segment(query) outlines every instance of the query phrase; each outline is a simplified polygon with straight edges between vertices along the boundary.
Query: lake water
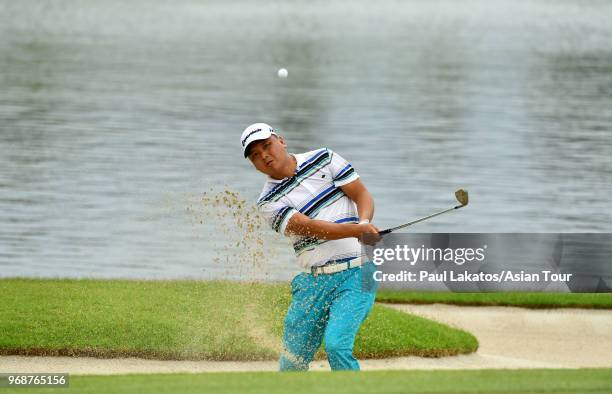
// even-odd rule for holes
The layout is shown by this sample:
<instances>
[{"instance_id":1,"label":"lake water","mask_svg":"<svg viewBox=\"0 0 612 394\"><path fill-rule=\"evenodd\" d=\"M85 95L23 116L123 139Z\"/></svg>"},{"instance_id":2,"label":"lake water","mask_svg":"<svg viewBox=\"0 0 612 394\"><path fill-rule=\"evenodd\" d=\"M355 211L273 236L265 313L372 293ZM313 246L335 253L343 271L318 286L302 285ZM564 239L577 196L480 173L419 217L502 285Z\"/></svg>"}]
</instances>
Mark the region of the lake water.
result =
<instances>
[{"instance_id":1,"label":"lake water","mask_svg":"<svg viewBox=\"0 0 612 394\"><path fill-rule=\"evenodd\" d=\"M287 241L266 230L253 235L235 221L251 208L240 205L239 200L255 201L265 180L242 158L238 137L246 125L260 120L272 124L287 138L291 151L302 152L326 145L350 160L376 199L376 225L388 227L452 206L456 188L468 188L471 200L469 207L415 226L413 232L612 232L612 3L605 1L516 1L512 0L436 1L114 1L0 0L0 276L76 277L287 279L298 269ZM289 79L279 79L275 74L280 67L289 69ZM234 192L229 203L215 193Z\"/></svg>"}]
</instances>

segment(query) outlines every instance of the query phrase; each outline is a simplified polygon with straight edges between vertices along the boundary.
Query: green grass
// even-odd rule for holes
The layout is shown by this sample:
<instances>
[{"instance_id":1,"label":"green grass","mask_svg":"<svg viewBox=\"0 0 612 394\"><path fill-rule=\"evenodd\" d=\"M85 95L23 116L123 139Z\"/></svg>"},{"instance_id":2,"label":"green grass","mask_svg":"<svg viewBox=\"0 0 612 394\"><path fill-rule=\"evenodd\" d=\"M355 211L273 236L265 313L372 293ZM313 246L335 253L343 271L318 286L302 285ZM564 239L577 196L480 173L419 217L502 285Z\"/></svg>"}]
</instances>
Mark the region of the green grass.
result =
<instances>
[{"instance_id":1,"label":"green grass","mask_svg":"<svg viewBox=\"0 0 612 394\"><path fill-rule=\"evenodd\" d=\"M358 373L345 372L297 373L219 373L197 374L130 375L112 376L74 376L70 378L70 390L80 393L148 393L154 394L165 393L258 393L273 394L277 393L308 394L328 393L343 394L376 393L456 393L467 394L484 393L488 394L571 393L612 393L612 369L589 369L555 370L533 370L393 371L362 372ZM66 392L65 389L52 389L48 388L22 389L1 389L7 393L39 393Z\"/></svg>"},{"instance_id":2,"label":"green grass","mask_svg":"<svg viewBox=\"0 0 612 394\"><path fill-rule=\"evenodd\" d=\"M424 292L410 292L382 290L377 293L377 302L423 304L440 303L460 305L485 306L513 306L531 308L577 308L600 309L612 309L612 293L492 293L446 293Z\"/></svg>"},{"instance_id":3,"label":"green grass","mask_svg":"<svg viewBox=\"0 0 612 394\"><path fill-rule=\"evenodd\" d=\"M289 285L250 283L187 281L69 280L0 279L0 317L0 354L43 355L75 355L99 357L135 357L159 359L257 360L277 360L284 316L290 301ZM471 334L425 319L380 306L376 306L359 333L356 341L355 354L363 358L378 358L393 355L438 356L474 352L479 344Z\"/></svg>"}]
</instances>

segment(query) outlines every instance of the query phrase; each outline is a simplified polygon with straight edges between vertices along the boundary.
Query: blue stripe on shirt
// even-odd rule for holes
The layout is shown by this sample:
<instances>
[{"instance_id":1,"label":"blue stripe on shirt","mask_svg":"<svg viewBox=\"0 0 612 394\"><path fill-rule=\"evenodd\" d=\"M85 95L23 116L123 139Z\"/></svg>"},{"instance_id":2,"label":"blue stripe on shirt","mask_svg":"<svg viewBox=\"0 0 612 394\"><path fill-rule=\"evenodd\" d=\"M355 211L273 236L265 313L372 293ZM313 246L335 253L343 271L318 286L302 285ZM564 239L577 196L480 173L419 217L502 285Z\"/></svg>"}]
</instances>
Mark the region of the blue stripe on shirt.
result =
<instances>
[{"instance_id":1,"label":"blue stripe on shirt","mask_svg":"<svg viewBox=\"0 0 612 394\"><path fill-rule=\"evenodd\" d=\"M307 210L309 206L310 206L317 201L324 195L335 188L336 187L332 185L316 196L308 202L305 206L300 209L301 214L302 213L306 210Z\"/></svg>"},{"instance_id":2,"label":"blue stripe on shirt","mask_svg":"<svg viewBox=\"0 0 612 394\"><path fill-rule=\"evenodd\" d=\"M342 169L335 178L337 178L341 176L346 170L350 169L351 165L350 163L348 164L347 165L347 166Z\"/></svg>"},{"instance_id":3,"label":"blue stripe on shirt","mask_svg":"<svg viewBox=\"0 0 612 394\"><path fill-rule=\"evenodd\" d=\"M309 163L315 160L322 154L328 151L327 148L324 148L322 149L316 153L310 158L304 162L299 166L298 170L300 169Z\"/></svg>"},{"instance_id":4,"label":"blue stripe on shirt","mask_svg":"<svg viewBox=\"0 0 612 394\"><path fill-rule=\"evenodd\" d=\"M335 223L342 223L351 221L356 222L358 221L358 218L356 217L349 217L341 219L335 221Z\"/></svg>"}]
</instances>

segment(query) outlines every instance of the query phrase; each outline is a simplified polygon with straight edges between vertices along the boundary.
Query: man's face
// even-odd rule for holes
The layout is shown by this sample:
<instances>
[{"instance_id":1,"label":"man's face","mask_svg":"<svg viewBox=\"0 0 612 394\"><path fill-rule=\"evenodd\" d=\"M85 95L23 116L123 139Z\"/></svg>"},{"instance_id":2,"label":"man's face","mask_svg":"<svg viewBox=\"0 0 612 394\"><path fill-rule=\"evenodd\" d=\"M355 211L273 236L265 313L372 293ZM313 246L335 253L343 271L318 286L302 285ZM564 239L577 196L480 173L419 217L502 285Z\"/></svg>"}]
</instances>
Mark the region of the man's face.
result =
<instances>
[{"instance_id":1,"label":"man's face","mask_svg":"<svg viewBox=\"0 0 612 394\"><path fill-rule=\"evenodd\" d=\"M280 179L284 178L283 173L283 169L289 164L291 159L286 150L287 146L283 138L279 136L272 135L272 136L264 140L255 141L249 145L249 152L248 157L257 170L276 179Z\"/></svg>"}]
</instances>

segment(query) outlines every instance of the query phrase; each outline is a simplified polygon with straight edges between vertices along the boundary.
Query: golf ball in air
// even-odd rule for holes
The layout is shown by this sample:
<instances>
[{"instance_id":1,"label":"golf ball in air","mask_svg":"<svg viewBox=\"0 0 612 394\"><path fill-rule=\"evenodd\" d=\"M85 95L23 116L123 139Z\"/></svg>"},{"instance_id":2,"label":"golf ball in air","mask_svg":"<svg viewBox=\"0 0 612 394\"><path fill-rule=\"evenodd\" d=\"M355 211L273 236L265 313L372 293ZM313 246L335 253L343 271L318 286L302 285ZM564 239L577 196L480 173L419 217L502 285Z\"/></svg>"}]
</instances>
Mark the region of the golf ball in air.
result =
<instances>
[{"instance_id":1,"label":"golf ball in air","mask_svg":"<svg viewBox=\"0 0 612 394\"><path fill-rule=\"evenodd\" d=\"M283 68L282 68L278 70L278 77L281 78L287 78L288 74L288 73L287 69Z\"/></svg>"}]
</instances>

